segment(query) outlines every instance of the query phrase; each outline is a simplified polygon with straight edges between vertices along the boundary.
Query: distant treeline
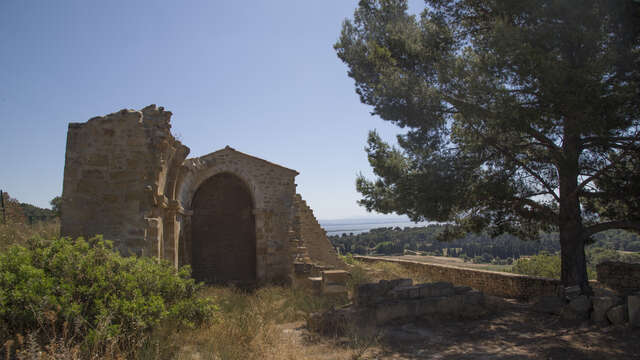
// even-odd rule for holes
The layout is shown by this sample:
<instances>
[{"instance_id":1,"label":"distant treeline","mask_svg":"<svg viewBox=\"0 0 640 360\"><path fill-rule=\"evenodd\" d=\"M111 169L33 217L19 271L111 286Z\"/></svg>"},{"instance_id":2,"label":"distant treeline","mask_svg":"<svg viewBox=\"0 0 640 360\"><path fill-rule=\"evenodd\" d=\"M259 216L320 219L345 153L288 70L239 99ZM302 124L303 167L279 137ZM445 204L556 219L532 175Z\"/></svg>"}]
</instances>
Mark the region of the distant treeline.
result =
<instances>
[{"instance_id":1,"label":"distant treeline","mask_svg":"<svg viewBox=\"0 0 640 360\"><path fill-rule=\"evenodd\" d=\"M20 207L21 207L25 218L27 222L31 223L39 221L47 221L56 218L57 214L53 210L42 208L26 203L20 203Z\"/></svg>"},{"instance_id":2,"label":"distant treeline","mask_svg":"<svg viewBox=\"0 0 640 360\"><path fill-rule=\"evenodd\" d=\"M561 250L557 234L544 234L536 241L524 241L510 235L503 235L493 238L485 234L469 234L462 238L451 241L443 242L437 240L438 234L444 230L444 225L430 225L425 227L403 228L377 228L365 233L357 234L346 234L329 237L334 246L343 254L350 253L363 255L370 254L401 254L406 250L419 252L430 255L441 255L472 258L483 257L489 260L494 258L505 259L517 259L523 256L531 256L542 252L555 253ZM624 231L613 230L596 235L591 247L640 252L640 238L637 234Z\"/></svg>"},{"instance_id":3,"label":"distant treeline","mask_svg":"<svg viewBox=\"0 0 640 360\"><path fill-rule=\"evenodd\" d=\"M32 224L36 222L51 220L59 216L60 201L60 197L57 197L50 201L53 209L40 208L31 204L19 202L17 199L10 197L8 193L4 191L0 191L3 200L0 203L0 222L19 223L23 223Z\"/></svg>"}]
</instances>

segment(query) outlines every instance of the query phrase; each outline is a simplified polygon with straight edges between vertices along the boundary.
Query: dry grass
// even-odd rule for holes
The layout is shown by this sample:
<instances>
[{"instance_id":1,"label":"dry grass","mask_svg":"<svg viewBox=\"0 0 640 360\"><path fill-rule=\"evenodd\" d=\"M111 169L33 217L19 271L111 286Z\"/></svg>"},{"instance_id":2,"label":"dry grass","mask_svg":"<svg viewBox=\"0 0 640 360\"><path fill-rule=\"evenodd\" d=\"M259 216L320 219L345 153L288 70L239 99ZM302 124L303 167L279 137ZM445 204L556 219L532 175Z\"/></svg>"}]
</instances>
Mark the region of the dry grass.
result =
<instances>
[{"instance_id":1,"label":"dry grass","mask_svg":"<svg viewBox=\"0 0 640 360\"><path fill-rule=\"evenodd\" d=\"M207 287L201 295L213 298L219 309L214 319L202 328L174 333L169 325L162 327L156 331L149 344L139 355L139 359L230 359L305 359L309 351L313 351L314 346L307 346L298 333L290 328L291 324L303 324L310 313L327 309L338 304L334 299L313 295L304 289L293 287L285 287L269 286L251 292L225 287Z\"/></svg>"},{"instance_id":2,"label":"dry grass","mask_svg":"<svg viewBox=\"0 0 640 360\"><path fill-rule=\"evenodd\" d=\"M60 233L60 224L59 219L54 219L54 220L39 222L30 225L25 222L20 222L8 221L5 223L0 223L0 251L4 250L13 244L22 245L26 244L29 239L36 237L40 237L44 239L51 239L59 237Z\"/></svg>"}]
</instances>

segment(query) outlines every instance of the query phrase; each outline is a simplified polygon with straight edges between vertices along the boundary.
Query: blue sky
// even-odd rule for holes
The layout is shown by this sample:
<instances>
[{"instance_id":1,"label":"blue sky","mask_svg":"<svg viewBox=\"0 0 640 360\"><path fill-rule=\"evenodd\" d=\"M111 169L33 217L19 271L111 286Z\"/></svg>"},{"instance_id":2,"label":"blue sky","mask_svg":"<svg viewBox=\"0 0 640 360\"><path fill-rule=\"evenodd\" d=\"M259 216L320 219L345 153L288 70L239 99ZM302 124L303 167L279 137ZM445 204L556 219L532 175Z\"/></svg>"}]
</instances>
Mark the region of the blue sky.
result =
<instances>
[{"instance_id":1,"label":"blue sky","mask_svg":"<svg viewBox=\"0 0 640 360\"><path fill-rule=\"evenodd\" d=\"M345 18L352 17L357 1L335 0L243 1L69 1L1 0L0 5L0 84L0 188L21 201L48 208L50 199L62 192L66 130L69 122L81 122L125 108L139 109L150 104L157 104L173 112L173 133L192 149L190 156L200 156L229 145L240 151L298 170L298 190L312 207L318 219L330 219L367 216L366 210L356 204L355 179L358 171L372 177L364 149L367 132L376 128L385 139L392 140L401 129L370 115L371 108L360 103L346 67L337 57L333 48ZM421 1L410 1L412 12L422 8Z\"/></svg>"}]
</instances>

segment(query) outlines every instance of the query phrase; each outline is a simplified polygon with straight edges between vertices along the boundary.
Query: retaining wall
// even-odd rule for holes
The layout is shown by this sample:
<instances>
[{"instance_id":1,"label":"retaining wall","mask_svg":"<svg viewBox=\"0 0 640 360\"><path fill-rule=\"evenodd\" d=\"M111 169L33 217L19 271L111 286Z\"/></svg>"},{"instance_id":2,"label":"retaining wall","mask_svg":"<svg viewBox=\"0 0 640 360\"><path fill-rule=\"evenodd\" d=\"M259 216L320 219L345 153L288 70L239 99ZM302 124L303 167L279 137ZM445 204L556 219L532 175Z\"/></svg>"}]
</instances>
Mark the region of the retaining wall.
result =
<instances>
[{"instance_id":1,"label":"retaining wall","mask_svg":"<svg viewBox=\"0 0 640 360\"><path fill-rule=\"evenodd\" d=\"M364 256L353 256L358 260L366 262L375 262L382 261L394 263L425 276L431 281L444 281L460 286L469 286L490 295L525 300L541 296L554 295L562 296L563 290L562 283L558 280L534 277L522 275L464 268L452 266L431 264L413 261Z\"/></svg>"}]
</instances>

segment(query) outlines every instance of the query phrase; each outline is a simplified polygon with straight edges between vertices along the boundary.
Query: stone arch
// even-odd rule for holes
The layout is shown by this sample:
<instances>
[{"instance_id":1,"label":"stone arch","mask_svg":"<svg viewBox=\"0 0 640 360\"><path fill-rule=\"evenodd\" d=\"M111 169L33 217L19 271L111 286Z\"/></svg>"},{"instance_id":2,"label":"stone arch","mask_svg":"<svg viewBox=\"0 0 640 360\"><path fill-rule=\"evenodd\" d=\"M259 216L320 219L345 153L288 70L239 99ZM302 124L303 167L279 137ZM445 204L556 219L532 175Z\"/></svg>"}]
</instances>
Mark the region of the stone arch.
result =
<instances>
[{"instance_id":1,"label":"stone arch","mask_svg":"<svg viewBox=\"0 0 640 360\"><path fill-rule=\"evenodd\" d=\"M201 183L195 192L191 204L193 213L191 223L192 230L191 253L193 275L197 280L211 283L224 282L232 282L244 284L252 284L256 282L256 228L254 212L254 201L252 192L241 178L230 172L220 172Z\"/></svg>"},{"instance_id":2,"label":"stone arch","mask_svg":"<svg viewBox=\"0 0 640 360\"><path fill-rule=\"evenodd\" d=\"M177 250L176 264L181 265L193 264L192 254L193 244L193 221L194 210L193 201L197 191L211 178L219 174L228 173L242 180L252 198L255 227L256 259L255 270L257 284L286 281L291 269L289 250L290 233L289 228L293 213L293 201L295 193L295 177L298 172L240 152L229 147L225 148L203 156L185 160L180 167L175 189L175 197L170 204L176 209L174 244Z\"/></svg>"},{"instance_id":3,"label":"stone arch","mask_svg":"<svg viewBox=\"0 0 640 360\"><path fill-rule=\"evenodd\" d=\"M192 201L196 191L204 182L220 173L230 173L236 176L242 180L250 191L254 204L254 208L258 209L263 208L264 204L263 200L261 196L262 190L253 180L252 176L242 169L230 166L225 166L225 164L210 164L204 159L200 158L196 162L194 158L186 168L182 178L176 188L176 198L184 209L188 210L192 210Z\"/></svg>"}]
</instances>

